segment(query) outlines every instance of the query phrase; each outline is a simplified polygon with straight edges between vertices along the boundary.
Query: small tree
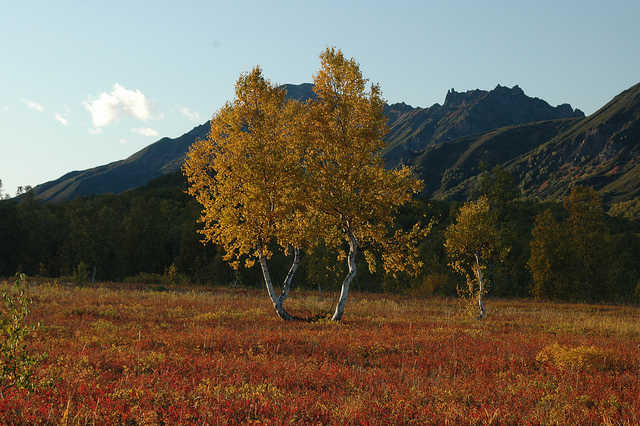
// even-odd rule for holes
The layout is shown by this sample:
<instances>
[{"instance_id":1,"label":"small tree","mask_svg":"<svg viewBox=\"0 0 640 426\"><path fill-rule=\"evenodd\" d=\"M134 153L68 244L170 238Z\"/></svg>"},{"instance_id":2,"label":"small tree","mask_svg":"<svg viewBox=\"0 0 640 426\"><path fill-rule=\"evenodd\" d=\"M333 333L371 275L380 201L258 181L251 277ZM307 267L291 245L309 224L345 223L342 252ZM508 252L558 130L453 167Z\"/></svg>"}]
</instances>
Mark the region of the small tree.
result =
<instances>
[{"instance_id":1,"label":"small tree","mask_svg":"<svg viewBox=\"0 0 640 426\"><path fill-rule=\"evenodd\" d=\"M486 313L482 298L488 292L486 273L487 269L491 262L503 259L509 251L501 245L500 235L490 211L488 199L484 196L475 201L467 202L459 209L455 222L448 227L445 232L445 247L450 260L451 268L465 277L466 283L465 287L458 287L458 294L465 300L469 302L467 306L471 307L476 298L479 312L478 318L483 319Z\"/></svg>"},{"instance_id":2,"label":"small tree","mask_svg":"<svg viewBox=\"0 0 640 426\"><path fill-rule=\"evenodd\" d=\"M74 282L73 283L82 285L87 283L89 280L89 269L86 263L85 264L82 260L74 269L70 279Z\"/></svg>"},{"instance_id":3,"label":"small tree","mask_svg":"<svg viewBox=\"0 0 640 426\"><path fill-rule=\"evenodd\" d=\"M607 297L610 274L610 261L608 235L604 220L604 215L599 197L593 189L576 186L564 201L564 206L569 216L562 222L556 221L548 210L537 216L532 232L531 253L528 264L533 276L533 294L539 298L551 298L589 300L600 300Z\"/></svg>"},{"instance_id":4,"label":"small tree","mask_svg":"<svg viewBox=\"0 0 640 426\"><path fill-rule=\"evenodd\" d=\"M565 210L569 213L566 224L571 236L571 249L573 253L575 268L573 272L576 280L576 294L584 300L601 300L607 296L608 270L610 262L607 251L608 243L608 233L604 218L604 213L601 201L596 191L591 187L575 186L570 194L564 201Z\"/></svg>"},{"instance_id":5,"label":"small tree","mask_svg":"<svg viewBox=\"0 0 640 426\"><path fill-rule=\"evenodd\" d=\"M486 196L492 208L501 211L505 209L506 205L516 199L520 196L520 192L512 175L499 165L489 171L485 171L480 177L475 192L475 198Z\"/></svg>"},{"instance_id":6,"label":"small tree","mask_svg":"<svg viewBox=\"0 0 640 426\"><path fill-rule=\"evenodd\" d=\"M3 305L0 309L0 398L9 389L13 387L32 391L35 386L32 380L34 368L39 363L43 356L34 356L29 353L26 344L27 337L38 328L38 325L28 325L26 319L30 312L31 301L22 288L25 278L25 274L20 274L16 279L14 288L2 292L2 299Z\"/></svg>"},{"instance_id":7,"label":"small tree","mask_svg":"<svg viewBox=\"0 0 640 426\"><path fill-rule=\"evenodd\" d=\"M569 239L570 235L565 226L554 218L548 209L536 216L532 233L532 238L530 244L530 257L527 264L532 274L533 282L532 293L537 299L560 298L570 298L572 290L570 267L571 262L570 244Z\"/></svg>"},{"instance_id":8,"label":"small tree","mask_svg":"<svg viewBox=\"0 0 640 426\"><path fill-rule=\"evenodd\" d=\"M226 253L224 258L236 269L242 260L249 267L257 260L261 266L268 294L278 315L285 320L294 319L283 307L300 260L300 252L307 236L308 220L304 213L305 171L303 166L305 137L301 134L303 115L299 103L285 100L285 91L275 86L263 77L261 69L256 66L250 73L241 75L235 86L236 98L213 115L209 137L192 145L188 153L183 170L189 182L188 192L201 204L204 242L210 241L222 246ZM286 252L293 252L293 263L284 281L281 296L275 293L267 262L274 246L279 246Z\"/></svg>"}]
</instances>

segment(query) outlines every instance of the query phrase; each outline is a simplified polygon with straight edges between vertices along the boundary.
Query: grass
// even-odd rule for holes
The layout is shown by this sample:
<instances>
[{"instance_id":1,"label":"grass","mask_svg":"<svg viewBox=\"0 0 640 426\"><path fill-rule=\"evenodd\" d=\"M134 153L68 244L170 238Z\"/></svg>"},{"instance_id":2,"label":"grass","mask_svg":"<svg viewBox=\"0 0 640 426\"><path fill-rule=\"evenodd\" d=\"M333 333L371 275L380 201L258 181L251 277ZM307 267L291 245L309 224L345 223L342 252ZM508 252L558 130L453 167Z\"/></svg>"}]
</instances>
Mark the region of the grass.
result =
<instances>
[{"instance_id":1,"label":"grass","mask_svg":"<svg viewBox=\"0 0 640 426\"><path fill-rule=\"evenodd\" d=\"M262 423L384 424L393 423L435 423L474 424L509 423L637 424L640 419L640 309L625 307L487 300L488 318L481 322L458 317L455 300L352 293L346 309L345 322L286 323L277 319L264 291L240 289L146 290L124 285L79 288L47 284L31 285L29 291L34 300L30 321L43 323L29 343L30 350L48 354L35 375L43 385L35 394L11 389L0 403L0 423L131 424L188 423L207 424ZM298 314L316 314L328 309L333 300L314 292L294 292L286 307Z\"/></svg>"}]
</instances>

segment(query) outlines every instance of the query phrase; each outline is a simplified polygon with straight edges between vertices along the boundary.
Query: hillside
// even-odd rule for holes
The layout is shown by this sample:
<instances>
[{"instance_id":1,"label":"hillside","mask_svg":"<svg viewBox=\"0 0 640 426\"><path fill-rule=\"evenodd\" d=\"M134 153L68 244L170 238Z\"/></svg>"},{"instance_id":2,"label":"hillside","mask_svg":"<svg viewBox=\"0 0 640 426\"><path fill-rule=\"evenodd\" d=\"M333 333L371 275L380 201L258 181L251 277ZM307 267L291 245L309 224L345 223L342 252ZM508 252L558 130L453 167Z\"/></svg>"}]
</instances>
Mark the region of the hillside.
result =
<instances>
[{"instance_id":1,"label":"hillside","mask_svg":"<svg viewBox=\"0 0 640 426\"><path fill-rule=\"evenodd\" d=\"M426 194L439 199L465 199L474 187L482 165L486 168L501 165L515 177L525 197L543 199L561 199L569 193L572 186L577 185L590 186L597 190L608 205L640 198L640 83L623 92L589 117L536 123L500 129L471 137L463 138L427 149L409 160L427 182Z\"/></svg>"},{"instance_id":2,"label":"hillside","mask_svg":"<svg viewBox=\"0 0 640 426\"><path fill-rule=\"evenodd\" d=\"M554 108L541 99L528 97L517 85L510 89L499 85L491 91L475 90L459 93L453 90L448 91L443 105L436 104L428 108L415 108L403 103L387 105L385 109L390 131L387 137L386 159L389 166L393 167L403 162L409 162L423 154L426 148L462 137L476 134L501 127L537 121L583 116L582 112L566 104ZM123 160L83 171L73 171L56 180L36 186L33 191L36 197L45 201L58 202L92 194L119 193L145 184L156 177L175 171L179 168L190 145L197 140L204 137L208 130L208 123L204 123L178 138L164 138ZM306 83L297 85L284 85L290 98L305 100L314 97L312 84Z\"/></svg>"},{"instance_id":3,"label":"hillside","mask_svg":"<svg viewBox=\"0 0 640 426\"><path fill-rule=\"evenodd\" d=\"M181 166L189 146L199 139L205 137L209 130L208 123L196 127L187 133L175 139L165 137L139 151L125 159L105 165L82 171L71 172L56 180L39 185L34 188L34 193L36 197L45 201L58 202L94 194L113 193L120 193L143 185L160 176L177 171Z\"/></svg>"},{"instance_id":4,"label":"hillside","mask_svg":"<svg viewBox=\"0 0 640 426\"><path fill-rule=\"evenodd\" d=\"M416 171L425 182L424 195L439 199L450 199L463 200L468 198L468 192L474 187L470 183L484 170L492 168L498 165L502 165L525 154L554 137L577 122L579 118L571 118L538 122L500 128L476 135L459 138L453 141L436 144L428 147L418 155L407 159L408 164L414 166Z\"/></svg>"},{"instance_id":5,"label":"hillside","mask_svg":"<svg viewBox=\"0 0 640 426\"><path fill-rule=\"evenodd\" d=\"M459 93L452 89L448 91L443 105L436 104L428 108L408 108L403 104L391 105L388 110L390 132L386 139L388 143L385 153L388 165L393 166L405 162L410 158L423 151L429 146L507 126L553 119L584 117L583 112L566 104L553 107L543 100L527 96L521 88L517 86L510 88L499 85L491 91L475 90Z\"/></svg>"},{"instance_id":6,"label":"hillside","mask_svg":"<svg viewBox=\"0 0 640 426\"><path fill-rule=\"evenodd\" d=\"M594 187L606 200L613 201L628 200L640 196L640 83L621 93L594 114L582 120L531 152L508 164L508 168L520 179L525 195L543 198L558 198L568 193L570 187L577 184Z\"/></svg>"}]
</instances>

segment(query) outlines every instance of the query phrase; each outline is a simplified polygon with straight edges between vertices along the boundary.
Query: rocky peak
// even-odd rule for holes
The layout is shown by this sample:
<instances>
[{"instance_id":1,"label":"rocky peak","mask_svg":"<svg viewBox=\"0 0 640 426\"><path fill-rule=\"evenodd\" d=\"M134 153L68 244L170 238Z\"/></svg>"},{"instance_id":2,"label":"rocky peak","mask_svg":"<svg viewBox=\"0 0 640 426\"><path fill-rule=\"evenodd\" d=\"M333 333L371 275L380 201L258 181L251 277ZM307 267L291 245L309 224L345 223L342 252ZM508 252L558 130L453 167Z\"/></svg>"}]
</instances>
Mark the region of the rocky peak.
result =
<instances>
[{"instance_id":1,"label":"rocky peak","mask_svg":"<svg viewBox=\"0 0 640 426\"><path fill-rule=\"evenodd\" d=\"M446 92L447 93L444 104L444 107L450 109L457 108L463 105L467 105L472 103L487 93L486 91L478 89L468 91L464 92L458 92L453 88Z\"/></svg>"},{"instance_id":2,"label":"rocky peak","mask_svg":"<svg viewBox=\"0 0 640 426\"><path fill-rule=\"evenodd\" d=\"M498 84L490 93L495 95L516 97L521 96L526 96L523 90L518 86L520 85L515 85L511 88Z\"/></svg>"}]
</instances>

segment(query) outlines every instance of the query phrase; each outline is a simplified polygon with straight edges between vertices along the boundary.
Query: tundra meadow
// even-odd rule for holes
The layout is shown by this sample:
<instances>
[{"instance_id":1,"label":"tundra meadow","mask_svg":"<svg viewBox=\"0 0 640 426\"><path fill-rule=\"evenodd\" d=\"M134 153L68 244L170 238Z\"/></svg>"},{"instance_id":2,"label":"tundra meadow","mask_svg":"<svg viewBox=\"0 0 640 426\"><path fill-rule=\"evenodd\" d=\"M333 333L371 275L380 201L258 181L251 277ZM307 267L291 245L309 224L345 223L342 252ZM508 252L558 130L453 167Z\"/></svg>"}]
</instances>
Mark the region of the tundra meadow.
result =
<instances>
[{"instance_id":1,"label":"tundra meadow","mask_svg":"<svg viewBox=\"0 0 640 426\"><path fill-rule=\"evenodd\" d=\"M461 315L457 300L363 293L353 293L344 321L284 322L277 317L263 290L195 287L167 288L108 283L79 287L50 282L27 282L26 293L32 300L29 324L42 323L27 339L27 351L46 355L34 371L32 392L14 387L5 391L0 403L0 423L95 424L260 424L302 423L307 424L497 424L512 423L635 424L640 420L640 311L636 307L542 303L512 300L487 300L487 317L481 322ZM329 311L335 294L297 291L287 302L290 311L303 317ZM3 292L11 285L5 281Z\"/></svg>"}]
</instances>

